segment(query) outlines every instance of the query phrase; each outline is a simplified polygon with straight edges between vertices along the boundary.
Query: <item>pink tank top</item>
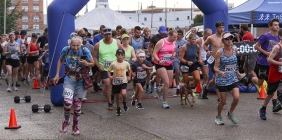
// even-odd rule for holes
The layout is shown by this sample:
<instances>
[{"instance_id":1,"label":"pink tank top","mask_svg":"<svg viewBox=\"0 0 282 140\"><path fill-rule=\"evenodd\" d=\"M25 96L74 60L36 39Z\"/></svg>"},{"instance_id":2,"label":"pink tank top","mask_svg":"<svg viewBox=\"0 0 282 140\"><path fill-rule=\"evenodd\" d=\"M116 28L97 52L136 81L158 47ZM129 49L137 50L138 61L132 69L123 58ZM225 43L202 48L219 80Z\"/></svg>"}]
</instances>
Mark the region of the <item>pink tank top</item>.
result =
<instances>
[{"instance_id":1,"label":"pink tank top","mask_svg":"<svg viewBox=\"0 0 282 140\"><path fill-rule=\"evenodd\" d=\"M165 66L171 66L173 62L172 57L173 53L175 49L175 43L173 42L168 42L165 37L163 40L162 38L163 43L162 47L157 54L157 55L160 60L165 60L164 64L162 65ZM154 63L158 65L160 65L156 59L154 62Z\"/></svg>"}]
</instances>

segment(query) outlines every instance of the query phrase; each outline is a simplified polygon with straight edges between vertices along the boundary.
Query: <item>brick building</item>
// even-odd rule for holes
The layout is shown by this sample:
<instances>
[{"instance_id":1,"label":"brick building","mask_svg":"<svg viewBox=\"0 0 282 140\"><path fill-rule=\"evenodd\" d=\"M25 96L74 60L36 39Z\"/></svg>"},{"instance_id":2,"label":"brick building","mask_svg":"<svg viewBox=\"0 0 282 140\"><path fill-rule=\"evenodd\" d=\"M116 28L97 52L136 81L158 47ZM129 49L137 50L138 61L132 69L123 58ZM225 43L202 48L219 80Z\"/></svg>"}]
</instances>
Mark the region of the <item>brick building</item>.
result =
<instances>
[{"instance_id":1,"label":"brick building","mask_svg":"<svg viewBox=\"0 0 282 140\"><path fill-rule=\"evenodd\" d=\"M44 25L43 6L43 0L11 0L12 4L12 5L16 5L19 1L18 11L20 11L24 10L23 13L22 18L18 19L17 22L18 23L17 30L25 30L33 32L40 32L45 29ZM14 8L16 7L12 6L8 8L10 9L9 10Z\"/></svg>"}]
</instances>

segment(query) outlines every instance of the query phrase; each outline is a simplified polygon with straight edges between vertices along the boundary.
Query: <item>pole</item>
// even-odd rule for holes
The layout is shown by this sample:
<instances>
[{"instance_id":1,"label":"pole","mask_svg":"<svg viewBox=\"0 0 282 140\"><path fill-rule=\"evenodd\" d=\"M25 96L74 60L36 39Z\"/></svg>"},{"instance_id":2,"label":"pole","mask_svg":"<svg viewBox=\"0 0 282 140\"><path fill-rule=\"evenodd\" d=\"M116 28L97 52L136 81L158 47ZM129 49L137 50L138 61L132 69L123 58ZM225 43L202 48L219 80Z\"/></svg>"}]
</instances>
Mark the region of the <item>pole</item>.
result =
<instances>
[{"instance_id":1,"label":"pole","mask_svg":"<svg viewBox=\"0 0 282 140\"><path fill-rule=\"evenodd\" d=\"M4 34L6 34L6 9L7 11L6 6L6 0L4 0Z\"/></svg>"},{"instance_id":2,"label":"pole","mask_svg":"<svg viewBox=\"0 0 282 140\"><path fill-rule=\"evenodd\" d=\"M167 0L165 0L165 25L167 28Z\"/></svg>"},{"instance_id":3,"label":"pole","mask_svg":"<svg viewBox=\"0 0 282 140\"><path fill-rule=\"evenodd\" d=\"M193 20L192 15L192 0L191 1L191 25Z\"/></svg>"},{"instance_id":4,"label":"pole","mask_svg":"<svg viewBox=\"0 0 282 140\"><path fill-rule=\"evenodd\" d=\"M151 30L153 27L153 2L152 0L151 9Z\"/></svg>"},{"instance_id":5,"label":"pole","mask_svg":"<svg viewBox=\"0 0 282 140\"><path fill-rule=\"evenodd\" d=\"M175 3L174 6L174 21L173 19L174 23L174 30L175 28Z\"/></svg>"},{"instance_id":6,"label":"pole","mask_svg":"<svg viewBox=\"0 0 282 140\"><path fill-rule=\"evenodd\" d=\"M138 8L137 12L138 16L138 24L139 22L139 6L140 2L138 2Z\"/></svg>"}]
</instances>

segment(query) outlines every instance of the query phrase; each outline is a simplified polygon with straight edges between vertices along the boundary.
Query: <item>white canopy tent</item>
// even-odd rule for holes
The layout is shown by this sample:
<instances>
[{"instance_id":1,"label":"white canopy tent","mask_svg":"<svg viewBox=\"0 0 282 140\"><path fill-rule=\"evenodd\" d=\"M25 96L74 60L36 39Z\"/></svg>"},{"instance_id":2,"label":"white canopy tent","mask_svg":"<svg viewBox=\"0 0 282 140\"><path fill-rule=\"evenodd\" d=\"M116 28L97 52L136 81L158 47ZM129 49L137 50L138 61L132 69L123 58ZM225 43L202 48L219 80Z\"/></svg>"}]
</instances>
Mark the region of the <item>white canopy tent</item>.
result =
<instances>
[{"instance_id":1,"label":"white canopy tent","mask_svg":"<svg viewBox=\"0 0 282 140\"><path fill-rule=\"evenodd\" d=\"M134 28L136 26L144 27L144 26L135 21L132 20L125 16L120 13L114 11L108 8L97 8L76 19L75 20L75 28L78 29L84 28L84 27L90 30L98 30L100 27L100 25L104 25L112 29L116 29L116 26L121 25L123 28L128 29Z\"/></svg>"}]
</instances>

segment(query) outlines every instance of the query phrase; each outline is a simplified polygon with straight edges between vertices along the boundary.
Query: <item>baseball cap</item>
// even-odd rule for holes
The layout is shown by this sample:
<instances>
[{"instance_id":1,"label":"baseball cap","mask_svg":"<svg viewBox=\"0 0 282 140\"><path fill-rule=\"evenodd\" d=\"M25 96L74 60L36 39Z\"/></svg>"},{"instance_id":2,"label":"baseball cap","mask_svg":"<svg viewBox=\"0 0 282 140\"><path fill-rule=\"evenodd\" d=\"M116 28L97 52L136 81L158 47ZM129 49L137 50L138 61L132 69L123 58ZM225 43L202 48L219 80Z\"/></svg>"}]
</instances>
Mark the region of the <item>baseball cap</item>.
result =
<instances>
[{"instance_id":1,"label":"baseball cap","mask_svg":"<svg viewBox=\"0 0 282 140\"><path fill-rule=\"evenodd\" d=\"M223 26L224 26L224 22L220 21L218 21L215 25L216 27Z\"/></svg>"},{"instance_id":2,"label":"baseball cap","mask_svg":"<svg viewBox=\"0 0 282 140\"><path fill-rule=\"evenodd\" d=\"M124 49L119 48L118 50L117 48L116 54L125 54L125 53Z\"/></svg>"},{"instance_id":3,"label":"baseball cap","mask_svg":"<svg viewBox=\"0 0 282 140\"><path fill-rule=\"evenodd\" d=\"M20 35L26 35L27 34L26 30L21 30Z\"/></svg>"},{"instance_id":4,"label":"baseball cap","mask_svg":"<svg viewBox=\"0 0 282 140\"><path fill-rule=\"evenodd\" d=\"M165 26L164 27L163 25L159 27L159 32L163 34L167 34L167 30Z\"/></svg>"},{"instance_id":5,"label":"baseball cap","mask_svg":"<svg viewBox=\"0 0 282 140\"><path fill-rule=\"evenodd\" d=\"M38 36L36 34L32 34L32 38L38 38Z\"/></svg>"},{"instance_id":6,"label":"baseball cap","mask_svg":"<svg viewBox=\"0 0 282 140\"><path fill-rule=\"evenodd\" d=\"M129 35L127 34L123 34L121 38L124 39L125 38L129 38Z\"/></svg>"},{"instance_id":7,"label":"baseball cap","mask_svg":"<svg viewBox=\"0 0 282 140\"><path fill-rule=\"evenodd\" d=\"M224 34L222 38L226 39L227 38L232 37L233 39L234 35L233 35L229 32L228 32Z\"/></svg>"},{"instance_id":8,"label":"baseball cap","mask_svg":"<svg viewBox=\"0 0 282 140\"><path fill-rule=\"evenodd\" d=\"M112 34L112 32L111 28L106 27L106 28L103 29L105 35L106 34Z\"/></svg>"}]
</instances>

